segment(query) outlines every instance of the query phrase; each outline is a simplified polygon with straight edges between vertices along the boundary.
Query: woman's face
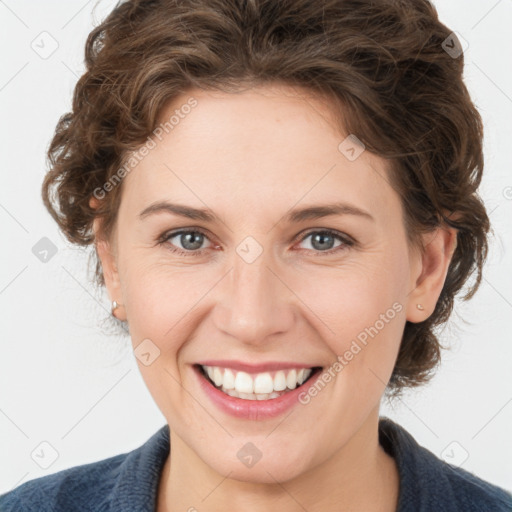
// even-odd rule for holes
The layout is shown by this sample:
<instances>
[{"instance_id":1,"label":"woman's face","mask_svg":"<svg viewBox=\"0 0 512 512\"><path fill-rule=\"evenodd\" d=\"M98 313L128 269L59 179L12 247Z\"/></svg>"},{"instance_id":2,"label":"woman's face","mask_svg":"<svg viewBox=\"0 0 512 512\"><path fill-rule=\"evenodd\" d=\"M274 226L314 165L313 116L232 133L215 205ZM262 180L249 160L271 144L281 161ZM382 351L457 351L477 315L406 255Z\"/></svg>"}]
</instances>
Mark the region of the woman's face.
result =
<instances>
[{"instance_id":1,"label":"woman's face","mask_svg":"<svg viewBox=\"0 0 512 512\"><path fill-rule=\"evenodd\" d=\"M140 370L152 396L170 425L172 446L223 475L246 481L272 482L288 480L324 462L359 437L361 450L377 419L379 402L393 369L406 319L421 322L428 314L415 308L422 300L427 311L444 281L443 268L434 283L418 286L423 260L406 242L400 198L390 185L385 162L336 131L328 105L298 89L265 86L236 94L193 90L179 98L161 115L164 123L174 114L172 130L159 130L151 149L125 177L111 257L106 246L99 247L110 297L123 304L118 316L127 319ZM293 370L320 368L324 369L297 388ZM210 383L197 365L209 366L213 378L226 392ZM183 211L204 210L207 214L178 215L169 205L179 205ZM324 215L309 208L340 206L338 213ZM228 396L233 384L242 394L256 388L257 395Z\"/></svg>"}]
</instances>

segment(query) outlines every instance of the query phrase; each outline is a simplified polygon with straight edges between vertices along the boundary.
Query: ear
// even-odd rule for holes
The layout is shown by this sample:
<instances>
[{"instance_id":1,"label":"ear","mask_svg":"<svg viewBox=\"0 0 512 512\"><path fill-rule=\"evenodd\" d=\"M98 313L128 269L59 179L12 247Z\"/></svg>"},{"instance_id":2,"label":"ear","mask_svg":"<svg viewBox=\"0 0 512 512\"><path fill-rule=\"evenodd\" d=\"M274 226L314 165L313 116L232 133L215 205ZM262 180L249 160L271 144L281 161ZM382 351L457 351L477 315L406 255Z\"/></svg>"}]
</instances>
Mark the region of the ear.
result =
<instances>
[{"instance_id":1,"label":"ear","mask_svg":"<svg viewBox=\"0 0 512 512\"><path fill-rule=\"evenodd\" d=\"M115 246L101 236L101 219L96 217L93 222L93 230L95 237L95 246L97 254L101 264L105 285L111 301L115 301L121 306L111 313L120 320L126 321L126 317L125 310L123 306L124 303L116 259L117 261ZM91 198L89 203L91 207L96 208L99 204L97 199Z\"/></svg>"},{"instance_id":2,"label":"ear","mask_svg":"<svg viewBox=\"0 0 512 512\"><path fill-rule=\"evenodd\" d=\"M457 244L457 232L455 228L445 226L423 235L424 252L415 251L415 256L417 260L410 285L412 290L408 295L406 318L411 322L422 322L430 316L434 310L444 284L451 260ZM417 304L424 306L422 310L418 309Z\"/></svg>"}]
</instances>

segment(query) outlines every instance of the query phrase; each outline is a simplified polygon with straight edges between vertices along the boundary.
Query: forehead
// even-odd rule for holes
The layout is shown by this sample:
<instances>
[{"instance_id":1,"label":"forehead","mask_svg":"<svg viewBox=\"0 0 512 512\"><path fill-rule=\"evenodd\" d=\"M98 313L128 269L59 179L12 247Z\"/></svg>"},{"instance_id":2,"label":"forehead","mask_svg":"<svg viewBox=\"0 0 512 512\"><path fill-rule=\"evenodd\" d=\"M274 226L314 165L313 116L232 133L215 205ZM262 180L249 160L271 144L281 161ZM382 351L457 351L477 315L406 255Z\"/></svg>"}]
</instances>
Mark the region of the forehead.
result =
<instances>
[{"instance_id":1,"label":"forehead","mask_svg":"<svg viewBox=\"0 0 512 512\"><path fill-rule=\"evenodd\" d=\"M327 100L300 89L283 86L260 86L242 92L232 93L192 89L178 97L161 112L158 137L152 136L155 144L126 177L123 201L138 209L158 200L180 201L198 208L211 207L214 211L255 213L278 207L286 210L297 204L348 201L385 216L398 209L398 197L389 184L386 161L364 150L356 160L347 158L346 145L351 143L332 115L332 107Z\"/></svg>"}]
</instances>

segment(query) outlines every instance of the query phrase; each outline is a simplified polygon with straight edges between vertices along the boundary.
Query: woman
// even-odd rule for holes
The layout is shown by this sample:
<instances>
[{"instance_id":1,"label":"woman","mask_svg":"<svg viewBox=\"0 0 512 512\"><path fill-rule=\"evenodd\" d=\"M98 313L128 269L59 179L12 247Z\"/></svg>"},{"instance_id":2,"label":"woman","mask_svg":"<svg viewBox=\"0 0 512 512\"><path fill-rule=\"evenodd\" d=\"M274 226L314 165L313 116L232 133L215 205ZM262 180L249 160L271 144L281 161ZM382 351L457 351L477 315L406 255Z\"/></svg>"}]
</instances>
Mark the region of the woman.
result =
<instances>
[{"instance_id":1,"label":"woman","mask_svg":"<svg viewBox=\"0 0 512 512\"><path fill-rule=\"evenodd\" d=\"M463 56L460 42L439 20L428 0L325 0L202 0L180 1L123 1L89 37L86 48L87 71L76 85L72 112L60 119L49 152L51 168L43 184L43 201L70 241L95 247L98 258L97 278L112 299L112 314L128 326L141 374L168 423L135 451L30 481L0 497L1 510L215 511L219 510L340 511L512 511L512 496L506 491L439 459L421 446L399 425L379 415L380 399L427 382L440 358L440 346L433 329L448 320L456 294L473 273L477 278L465 298L470 298L478 287L487 252L488 216L477 191L483 173L482 122L462 80Z\"/></svg>"}]
</instances>

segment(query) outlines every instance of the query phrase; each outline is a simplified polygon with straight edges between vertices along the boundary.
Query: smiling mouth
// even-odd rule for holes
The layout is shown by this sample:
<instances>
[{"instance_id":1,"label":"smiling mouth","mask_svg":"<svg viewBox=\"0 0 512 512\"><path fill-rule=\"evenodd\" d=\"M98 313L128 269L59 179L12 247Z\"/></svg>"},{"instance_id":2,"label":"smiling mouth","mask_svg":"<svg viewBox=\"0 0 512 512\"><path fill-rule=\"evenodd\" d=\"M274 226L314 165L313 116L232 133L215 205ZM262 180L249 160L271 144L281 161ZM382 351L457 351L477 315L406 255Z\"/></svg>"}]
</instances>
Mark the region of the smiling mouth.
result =
<instances>
[{"instance_id":1,"label":"smiling mouth","mask_svg":"<svg viewBox=\"0 0 512 512\"><path fill-rule=\"evenodd\" d=\"M294 368L269 372L255 373L250 373L217 366L209 366L196 364L196 366L205 379L209 381L213 386L227 395L245 400L270 400L278 398L283 395L304 385L322 369L321 367L301 368Z\"/></svg>"}]
</instances>

